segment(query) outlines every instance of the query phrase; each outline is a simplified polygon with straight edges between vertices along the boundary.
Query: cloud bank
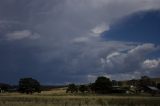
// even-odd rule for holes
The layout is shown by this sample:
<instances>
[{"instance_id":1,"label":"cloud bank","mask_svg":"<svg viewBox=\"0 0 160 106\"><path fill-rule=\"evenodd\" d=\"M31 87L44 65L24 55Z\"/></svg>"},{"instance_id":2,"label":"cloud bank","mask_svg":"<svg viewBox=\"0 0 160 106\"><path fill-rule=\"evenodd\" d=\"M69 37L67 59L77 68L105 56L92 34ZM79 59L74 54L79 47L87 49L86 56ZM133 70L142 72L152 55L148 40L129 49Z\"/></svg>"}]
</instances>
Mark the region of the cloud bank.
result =
<instances>
[{"instance_id":1,"label":"cloud bank","mask_svg":"<svg viewBox=\"0 0 160 106\"><path fill-rule=\"evenodd\" d=\"M111 30L111 26L117 22L128 16L141 11L158 10L160 9L160 0L136 0L132 1L126 0L55 0L34 0L30 1L22 0L21 1L15 0L4 0L0 2L0 45L3 52L0 57L3 57L0 62L6 65L1 65L1 72L3 73L1 77L2 81L6 81L5 77L9 79L8 73L12 73L14 79L25 76L32 76L37 78L44 83L54 83L83 82L94 80L94 76L103 75L107 75L115 79L115 78L119 79L121 78L116 76L126 76L125 79L129 78L128 76L138 77L139 74L144 74L143 70L150 67L158 68L159 64L157 59L150 59L147 57L150 53L158 51L158 47L150 42L143 44L139 42L105 41L100 35L105 31Z\"/></svg>"}]
</instances>

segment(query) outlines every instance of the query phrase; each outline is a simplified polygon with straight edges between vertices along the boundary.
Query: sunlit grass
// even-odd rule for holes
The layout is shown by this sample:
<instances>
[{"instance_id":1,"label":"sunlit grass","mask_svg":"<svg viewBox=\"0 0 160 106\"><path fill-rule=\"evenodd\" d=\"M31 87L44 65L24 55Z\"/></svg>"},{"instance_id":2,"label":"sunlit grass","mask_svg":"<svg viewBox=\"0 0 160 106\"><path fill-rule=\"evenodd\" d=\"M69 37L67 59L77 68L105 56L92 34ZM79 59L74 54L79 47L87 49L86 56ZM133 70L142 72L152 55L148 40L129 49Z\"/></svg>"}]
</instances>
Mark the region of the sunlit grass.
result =
<instances>
[{"instance_id":1,"label":"sunlit grass","mask_svg":"<svg viewBox=\"0 0 160 106\"><path fill-rule=\"evenodd\" d=\"M66 94L64 89L58 89L57 90L47 91L45 91L41 93L40 94L36 93L32 95L23 94L17 93L10 93L0 94L0 106L160 106L160 97L142 96L126 96L128 95L122 96L116 96L110 95L106 96L102 95L101 96L93 95L84 95L86 96L80 95L74 95Z\"/></svg>"}]
</instances>

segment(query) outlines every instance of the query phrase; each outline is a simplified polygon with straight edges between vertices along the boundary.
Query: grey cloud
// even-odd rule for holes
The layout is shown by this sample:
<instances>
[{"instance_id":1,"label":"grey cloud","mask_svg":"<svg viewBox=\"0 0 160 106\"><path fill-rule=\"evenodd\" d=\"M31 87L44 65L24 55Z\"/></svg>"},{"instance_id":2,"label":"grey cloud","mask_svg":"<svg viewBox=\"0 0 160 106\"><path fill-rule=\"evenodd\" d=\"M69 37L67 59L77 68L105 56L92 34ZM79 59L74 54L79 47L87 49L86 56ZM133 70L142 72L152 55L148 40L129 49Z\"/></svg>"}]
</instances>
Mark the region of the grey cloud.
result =
<instances>
[{"instance_id":1,"label":"grey cloud","mask_svg":"<svg viewBox=\"0 0 160 106\"><path fill-rule=\"evenodd\" d=\"M134 56L143 53L154 50L155 46L151 44L145 45L147 44L141 45L145 48L137 47L136 50L137 43L129 42L108 41L104 41L99 34L105 30L104 27L109 29L111 25L120 19L128 15L141 11L145 11L160 8L160 0L136 0L132 1L124 0L116 1L118 0L30 0L0 0L0 27L4 27L0 31L0 39L4 39L7 34L9 39L24 39L22 40L16 40L16 42L0 42L1 49L5 52L10 52L14 54L9 54L4 58L0 61L3 63L3 61L7 61L7 57L11 56L9 65L14 64L15 70L20 67L21 68L22 72L16 72L19 76L21 75L26 76L24 74L34 76L40 79L45 83L50 82L69 82L74 81L77 77L77 81L81 81L83 79L87 79L89 75L99 75L107 72L108 69L103 68L101 64L100 58L104 58L105 56L115 52L119 53L120 56L116 56L112 58L116 64L120 64L113 59L114 58L122 62L127 60L127 63L135 63L136 69L137 65L137 60L139 63L139 58L136 58L131 61ZM37 38L32 36L36 34L40 34L40 38L36 40L29 40L23 38ZM20 66L20 61L26 61L27 66L21 67ZM117 71L122 66L118 65L116 70L111 73L118 73L123 71ZM124 67L123 69L130 70L130 64L128 64L127 68ZM1 68L7 70L6 67L1 66ZM0 56L5 57L5 53ZM31 68L24 69L29 66ZM132 53L129 52L132 48ZM128 54L123 52L128 51ZM20 53L23 56L19 57ZM8 62L5 63L6 66L7 66ZM21 52L22 49L25 52ZM9 68L10 71L13 68ZM142 57L145 58L144 54ZM95 36L90 36L93 34ZM16 74L13 75L16 77ZM4 50L2 49L7 48Z\"/></svg>"},{"instance_id":2,"label":"grey cloud","mask_svg":"<svg viewBox=\"0 0 160 106\"><path fill-rule=\"evenodd\" d=\"M19 40L27 38L32 39L37 39L41 36L39 34L31 32L30 30L23 30L21 31L16 31L6 34L6 40L11 40L9 41L15 40Z\"/></svg>"},{"instance_id":3,"label":"grey cloud","mask_svg":"<svg viewBox=\"0 0 160 106\"><path fill-rule=\"evenodd\" d=\"M138 43L138 45L134 47L131 49L129 49L126 51L125 52L121 51L114 52L110 54L108 54L106 58L101 58L101 62L104 69L106 69L106 73L110 74L114 76L118 74L116 73L120 74L134 77L145 74L145 71L147 71L143 69L144 67L146 68L150 66L152 66L158 64L158 61L153 60L147 61L149 62L145 61L145 60L150 53L154 52L159 50L159 47L158 47L153 44L145 44L139 45ZM142 65L143 63L143 67L142 69ZM139 75L136 74L138 73Z\"/></svg>"}]
</instances>

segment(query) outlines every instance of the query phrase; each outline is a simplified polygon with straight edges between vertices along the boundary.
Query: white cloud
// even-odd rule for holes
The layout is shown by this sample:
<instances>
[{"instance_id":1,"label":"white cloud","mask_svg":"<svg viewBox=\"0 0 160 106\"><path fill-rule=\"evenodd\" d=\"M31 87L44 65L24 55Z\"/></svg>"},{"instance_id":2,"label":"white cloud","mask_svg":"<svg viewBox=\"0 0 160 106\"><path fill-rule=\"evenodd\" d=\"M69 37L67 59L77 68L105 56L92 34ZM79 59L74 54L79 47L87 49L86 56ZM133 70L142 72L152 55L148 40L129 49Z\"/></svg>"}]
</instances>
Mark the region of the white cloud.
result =
<instances>
[{"instance_id":1,"label":"white cloud","mask_svg":"<svg viewBox=\"0 0 160 106\"><path fill-rule=\"evenodd\" d=\"M140 53L144 54L142 53L147 53L151 51L153 51L159 48L157 47L155 47L155 45L151 43L146 43L142 45L139 45L135 48L130 50L129 53L132 54L142 54Z\"/></svg>"},{"instance_id":2,"label":"white cloud","mask_svg":"<svg viewBox=\"0 0 160 106\"><path fill-rule=\"evenodd\" d=\"M160 59L154 59L152 60L148 59L144 61L142 65L142 68L145 69L155 69L159 67L160 67Z\"/></svg>"},{"instance_id":3,"label":"white cloud","mask_svg":"<svg viewBox=\"0 0 160 106\"><path fill-rule=\"evenodd\" d=\"M143 61L146 55L147 55L152 52L153 52L158 49L157 48L154 44L146 43L147 44L138 45L133 48L128 50L124 52L122 51L118 51L111 53L106 56L106 58L101 58L101 62L102 66L103 67L107 70L108 70L109 73L115 73L130 72L134 72L138 70L140 71L141 70L142 72L141 66L140 68L140 64L144 63L143 64L143 67L155 67L160 63L156 63L158 62L154 60L150 61L148 61L148 60L143 63Z\"/></svg>"},{"instance_id":4,"label":"white cloud","mask_svg":"<svg viewBox=\"0 0 160 106\"><path fill-rule=\"evenodd\" d=\"M103 33L105 31L109 31L110 27L108 25L102 24L100 25L99 25L95 27L92 29L91 30L92 34L91 32L91 36L99 37L101 33Z\"/></svg>"},{"instance_id":5,"label":"white cloud","mask_svg":"<svg viewBox=\"0 0 160 106\"><path fill-rule=\"evenodd\" d=\"M6 39L9 40L19 40L27 38L33 39L37 39L41 36L39 34L31 32L30 30L22 30L20 31L16 31L6 34Z\"/></svg>"},{"instance_id":6,"label":"white cloud","mask_svg":"<svg viewBox=\"0 0 160 106\"><path fill-rule=\"evenodd\" d=\"M115 52L110 54L106 57L106 59L110 59L114 57L119 56L121 54L119 52Z\"/></svg>"},{"instance_id":7,"label":"white cloud","mask_svg":"<svg viewBox=\"0 0 160 106\"><path fill-rule=\"evenodd\" d=\"M73 42L78 43L87 42L89 39L89 37L77 37L79 38L75 38L73 41Z\"/></svg>"}]
</instances>

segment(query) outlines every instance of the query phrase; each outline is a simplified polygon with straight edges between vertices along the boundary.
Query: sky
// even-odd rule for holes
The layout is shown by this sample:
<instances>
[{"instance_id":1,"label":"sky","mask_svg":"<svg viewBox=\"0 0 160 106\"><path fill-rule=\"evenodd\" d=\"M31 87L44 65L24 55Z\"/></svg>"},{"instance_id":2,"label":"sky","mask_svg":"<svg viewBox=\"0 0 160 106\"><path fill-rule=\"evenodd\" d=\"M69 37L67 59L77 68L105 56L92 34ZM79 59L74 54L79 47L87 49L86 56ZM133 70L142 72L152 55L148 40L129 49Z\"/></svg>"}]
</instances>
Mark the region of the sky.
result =
<instances>
[{"instance_id":1,"label":"sky","mask_svg":"<svg viewBox=\"0 0 160 106\"><path fill-rule=\"evenodd\" d=\"M43 84L53 84L55 85L73 83L91 83L99 76L105 76L113 80L122 80L139 78L145 75L152 77L160 77L160 0L85 0L0 0L0 82L4 82L12 84L17 84L20 78L29 77L35 78Z\"/></svg>"}]
</instances>

